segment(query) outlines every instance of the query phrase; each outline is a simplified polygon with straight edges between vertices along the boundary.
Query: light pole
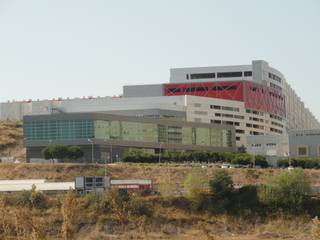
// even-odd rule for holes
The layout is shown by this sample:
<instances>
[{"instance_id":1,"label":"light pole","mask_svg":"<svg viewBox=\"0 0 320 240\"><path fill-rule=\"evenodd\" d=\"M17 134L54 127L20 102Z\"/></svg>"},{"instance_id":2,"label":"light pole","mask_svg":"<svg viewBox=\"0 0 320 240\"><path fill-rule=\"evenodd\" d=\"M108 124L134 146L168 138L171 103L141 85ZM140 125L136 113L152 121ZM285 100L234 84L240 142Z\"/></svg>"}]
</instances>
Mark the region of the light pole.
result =
<instances>
[{"instance_id":1,"label":"light pole","mask_svg":"<svg viewBox=\"0 0 320 240\"><path fill-rule=\"evenodd\" d=\"M92 154L91 159L92 165L94 162L94 143L92 139L88 139L88 142L90 142L92 146L92 152L91 150Z\"/></svg>"},{"instance_id":2,"label":"light pole","mask_svg":"<svg viewBox=\"0 0 320 240\"><path fill-rule=\"evenodd\" d=\"M113 163L113 152L112 143L110 143L110 162Z\"/></svg>"},{"instance_id":3,"label":"light pole","mask_svg":"<svg viewBox=\"0 0 320 240\"><path fill-rule=\"evenodd\" d=\"M161 162L161 155L162 143L160 143L159 150L159 165Z\"/></svg>"}]
</instances>

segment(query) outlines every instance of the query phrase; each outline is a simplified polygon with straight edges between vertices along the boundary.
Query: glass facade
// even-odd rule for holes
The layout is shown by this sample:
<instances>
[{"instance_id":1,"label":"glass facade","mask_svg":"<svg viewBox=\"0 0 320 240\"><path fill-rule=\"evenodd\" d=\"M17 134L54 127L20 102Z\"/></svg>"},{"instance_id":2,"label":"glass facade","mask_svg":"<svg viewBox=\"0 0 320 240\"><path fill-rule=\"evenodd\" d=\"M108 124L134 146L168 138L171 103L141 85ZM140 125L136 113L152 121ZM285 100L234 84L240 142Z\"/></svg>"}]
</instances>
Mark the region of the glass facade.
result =
<instances>
[{"instance_id":1,"label":"glass facade","mask_svg":"<svg viewBox=\"0 0 320 240\"><path fill-rule=\"evenodd\" d=\"M24 135L25 139L30 140L54 140L75 139L81 139L85 138L86 139L94 137L94 120L51 120L49 121L32 121L24 123Z\"/></svg>"},{"instance_id":2,"label":"glass facade","mask_svg":"<svg viewBox=\"0 0 320 240\"><path fill-rule=\"evenodd\" d=\"M231 130L215 128L170 125L166 125L154 123L147 123L131 121L111 120L49 120L47 121L26 121L24 124L24 132L26 140L59 140L82 139L87 139L91 138L111 140L118 140L136 142L159 143L193 145L219 147L232 147L232 139Z\"/></svg>"}]
</instances>

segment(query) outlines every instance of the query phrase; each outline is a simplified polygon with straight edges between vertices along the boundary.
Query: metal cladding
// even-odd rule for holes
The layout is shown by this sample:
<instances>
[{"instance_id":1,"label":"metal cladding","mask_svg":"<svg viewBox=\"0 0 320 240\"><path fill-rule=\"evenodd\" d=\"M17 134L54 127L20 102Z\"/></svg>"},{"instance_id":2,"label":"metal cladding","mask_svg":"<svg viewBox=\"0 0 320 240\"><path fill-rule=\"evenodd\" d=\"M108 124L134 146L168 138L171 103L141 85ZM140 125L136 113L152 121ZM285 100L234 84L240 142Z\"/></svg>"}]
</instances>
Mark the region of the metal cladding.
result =
<instances>
[{"instance_id":1,"label":"metal cladding","mask_svg":"<svg viewBox=\"0 0 320 240\"><path fill-rule=\"evenodd\" d=\"M243 86L243 82L210 82L206 83L195 83L173 84L164 84L164 90L165 96L182 95L190 95L206 97L215 98L238 101L244 101Z\"/></svg>"},{"instance_id":2,"label":"metal cladding","mask_svg":"<svg viewBox=\"0 0 320 240\"><path fill-rule=\"evenodd\" d=\"M233 82L228 81L224 82L193 83L175 84L164 84L164 96L190 95L214 98L237 101L245 102L246 109L248 108L260 111L268 112L279 115L284 117L286 113L285 108L285 98L283 94L279 91L266 86L262 84L255 83L248 81L243 81Z\"/></svg>"}]
</instances>

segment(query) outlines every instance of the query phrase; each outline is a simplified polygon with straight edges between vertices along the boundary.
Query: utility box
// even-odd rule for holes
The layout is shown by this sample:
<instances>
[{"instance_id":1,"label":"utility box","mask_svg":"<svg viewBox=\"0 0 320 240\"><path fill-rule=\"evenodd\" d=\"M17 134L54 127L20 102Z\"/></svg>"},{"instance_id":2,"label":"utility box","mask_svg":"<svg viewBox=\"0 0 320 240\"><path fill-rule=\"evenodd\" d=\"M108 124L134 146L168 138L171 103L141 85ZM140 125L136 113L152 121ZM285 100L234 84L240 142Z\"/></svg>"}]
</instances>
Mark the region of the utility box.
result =
<instances>
[{"instance_id":1,"label":"utility box","mask_svg":"<svg viewBox=\"0 0 320 240\"><path fill-rule=\"evenodd\" d=\"M109 187L110 183L110 178L106 176L80 176L75 178L75 189L78 195L79 194L85 194L93 192L97 193L106 191Z\"/></svg>"}]
</instances>

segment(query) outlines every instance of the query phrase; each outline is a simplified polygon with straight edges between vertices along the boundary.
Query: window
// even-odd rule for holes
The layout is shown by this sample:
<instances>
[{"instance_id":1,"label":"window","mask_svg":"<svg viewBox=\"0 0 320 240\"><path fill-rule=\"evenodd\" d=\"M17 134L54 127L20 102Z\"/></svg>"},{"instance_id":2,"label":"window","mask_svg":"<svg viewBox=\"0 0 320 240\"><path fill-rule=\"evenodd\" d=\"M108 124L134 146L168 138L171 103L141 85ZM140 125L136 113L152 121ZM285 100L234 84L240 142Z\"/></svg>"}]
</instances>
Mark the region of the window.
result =
<instances>
[{"instance_id":1,"label":"window","mask_svg":"<svg viewBox=\"0 0 320 240\"><path fill-rule=\"evenodd\" d=\"M190 74L190 78L193 79L202 79L215 78L215 73L200 73L198 74Z\"/></svg>"},{"instance_id":2,"label":"window","mask_svg":"<svg viewBox=\"0 0 320 240\"><path fill-rule=\"evenodd\" d=\"M222 114L222 117L231 118L233 118L233 115L231 114Z\"/></svg>"},{"instance_id":3,"label":"window","mask_svg":"<svg viewBox=\"0 0 320 240\"><path fill-rule=\"evenodd\" d=\"M211 120L211 123L220 124L221 124L221 120Z\"/></svg>"},{"instance_id":4,"label":"window","mask_svg":"<svg viewBox=\"0 0 320 240\"><path fill-rule=\"evenodd\" d=\"M240 137L236 137L236 141L240 141Z\"/></svg>"},{"instance_id":5,"label":"window","mask_svg":"<svg viewBox=\"0 0 320 240\"><path fill-rule=\"evenodd\" d=\"M244 74L245 77L252 76L252 71L245 71Z\"/></svg>"},{"instance_id":6,"label":"window","mask_svg":"<svg viewBox=\"0 0 320 240\"><path fill-rule=\"evenodd\" d=\"M252 147L261 147L263 145L259 144L251 144Z\"/></svg>"},{"instance_id":7,"label":"window","mask_svg":"<svg viewBox=\"0 0 320 240\"><path fill-rule=\"evenodd\" d=\"M217 117L221 117L221 113L215 113L216 118Z\"/></svg>"},{"instance_id":8,"label":"window","mask_svg":"<svg viewBox=\"0 0 320 240\"><path fill-rule=\"evenodd\" d=\"M215 105L210 105L210 108L213 109L221 109L221 106Z\"/></svg>"},{"instance_id":9,"label":"window","mask_svg":"<svg viewBox=\"0 0 320 240\"><path fill-rule=\"evenodd\" d=\"M222 110L233 111L239 111L239 108L228 107L226 106L222 106Z\"/></svg>"},{"instance_id":10,"label":"window","mask_svg":"<svg viewBox=\"0 0 320 240\"><path fill-rule=\"evenodd\" d=\"M186 78L188 81L189 77L189 74L186 74Z\"/></svg>"},{"instance_id":11,"label":"window","mask_svg":"<svg viewBox=\"0 0 320 240\"><path fill-rule=\"evenodd\" d=\"M221 72L217 74L217 77L219 78L223 78L238 77L242 77L242 72Z\"/></svg>"},{"instance_id":12,"label":"window","mask_svg":"<svg viewBox=\"0 0 320 240\"><path fill-rule=\"evenodd\" d=\"M278 144L274 143L267 143L266 146L269 147L274 147Z\"/></svg>"},{"instance_id":13,"label":"window","mask_svg":"<svg viewBox=\"0 0 320 240\"><path fill-rule=\"evenodd\" d=\"M298 146L297 149L297 155L303 157L307 157L308 155L308 146Z\"/></svg>"},{"instance_id":14,"label":"window","mask_svg":"<svg viewBox=\"0 0 320 240\"><path fill-rule=\"evenodd\" d=\"M241 129L236 129L236 133L243 134L245 133L245 131Z\"/></svg>"}]
</instances>

